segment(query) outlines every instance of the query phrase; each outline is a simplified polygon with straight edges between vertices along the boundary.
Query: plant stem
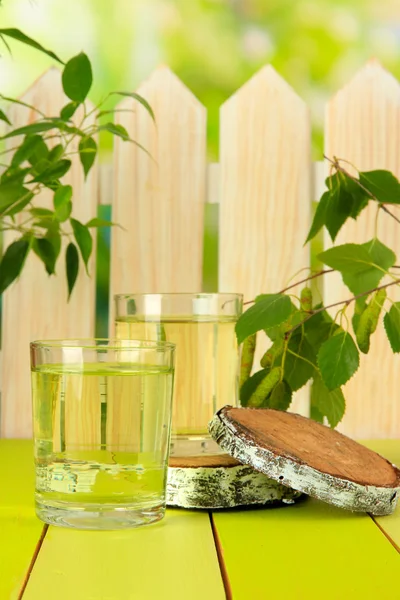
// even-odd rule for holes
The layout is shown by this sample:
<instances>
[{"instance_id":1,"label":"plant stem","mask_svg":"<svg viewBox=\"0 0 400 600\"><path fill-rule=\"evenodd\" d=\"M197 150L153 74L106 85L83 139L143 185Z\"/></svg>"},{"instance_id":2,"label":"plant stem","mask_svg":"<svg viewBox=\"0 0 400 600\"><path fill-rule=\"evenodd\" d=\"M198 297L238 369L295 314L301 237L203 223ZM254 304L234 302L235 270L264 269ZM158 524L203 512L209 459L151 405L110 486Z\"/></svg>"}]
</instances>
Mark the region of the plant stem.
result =
<instances>
[{"instance_id":1,"label":"plant stem","mask_svg":"<svg viewBox=\"0 0 400 600\"><path fill-rule=\"evenodd\" d=\"M383 210L397 222L400 223L400 219L390 211L387 209L386 205L382 204L380 205L382 209Z\"/></svg>"},{"instance_id":2,"label":"plant stem","mask_svg":"<svg viewBox=\"0 0 400 600\"><path fill-rule=\"evenodd\" d=\"M294 283L280 291L279 294L282 294L291 289L303 283L305 283L325 274L333 272L336 269L323 269L325 270L321 270L314 274L304 279Z\"/></svg>"},{"instance_id":3,"label":"plant stem","mask_svg":"<svg viewBox=\"0 0 400 600\"><path fill-rule=\"evenodd\" d=\"M336 302L313 311L310 315L287 332L285 334L285 338L288 339L293 332L300 326L301 326L315 315L328 309L343 304L347 306L358 299L369 295L374 292L381 290L400 283L400 279L396 279L391 282L374 288L362 293L356 295L348 299Z\"/></svg>"},{"instance_id":4,"label":"plant stem","mask_svg":"<svg viewBox=\"0 0 400 600\"><path fill-rule=\"evenodd\" d=\"M335 271L335 269L325 269L319 271L308 277L294 283L280 291L279 294L282 294L289 290L302 284L312 280L318 277ZM250 300L252 301L247 301L243 303L243 305L247 305L255 302L255 300Z\"/></svg>"},{"instance_id":5,"label":"plant stem","mask_svg":"<svg viewBox=\"0 0 400 600\"><path fill-rule=\"evenodd\" d=\"M287 352L291 354L297 358L307 363L314 368L314 369L318 371L318 367L313 363L304 357L296 353L290 349L288 348Z\"/></svg>"}]
</instances>

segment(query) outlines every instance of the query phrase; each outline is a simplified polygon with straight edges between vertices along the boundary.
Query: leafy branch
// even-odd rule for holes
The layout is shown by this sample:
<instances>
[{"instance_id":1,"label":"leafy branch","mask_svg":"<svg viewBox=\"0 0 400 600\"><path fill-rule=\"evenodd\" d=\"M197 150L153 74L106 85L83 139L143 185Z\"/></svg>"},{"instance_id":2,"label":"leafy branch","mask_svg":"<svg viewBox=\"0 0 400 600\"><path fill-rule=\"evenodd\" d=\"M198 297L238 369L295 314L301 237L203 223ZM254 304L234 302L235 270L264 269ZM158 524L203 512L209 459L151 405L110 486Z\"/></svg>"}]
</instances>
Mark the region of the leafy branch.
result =
<instances>
[{"instance_id":1,"label":"leafy branch","mask_svg":"<svg viewBox=\"0 0 400 600\"><path fill-rule=\"evenodd\" d=\"M400 278L392 271L399 268L395 253L377 238L377 219L381 210L400 223L400 219L387 206L400 206L400 183L392 173L382 170L362 172L350 172L342 165L348 161L326 158L331 164L331 173L326 182L326 191L320 199L306 242L310 242L323 228L327 230L333 242L348 219L356 220L372 201L377 208L375 236L366 243L335 245L318 256L324 268L288 285L276 294L262 294L246 304L252 304L240 318L236 326L237 341L242 344L248 365L253 364L256 347L256 337L266 335L271 344L260 361L261 369L252 374L250 367L241 379L240 398L243 406L270 407L286 410L291 403L292 393L311 381L310 402L310 416L322 422L326 418L334 428L344 415L345 400L342 388L359 368L359 353L368 353L372 336L377 329L382 312L384 327L393 352L400 352L400 302L395 302L386 296L389 289L400 284ZM313 280L334 272L338 272L352 295L343 300L326 305L314 304L309 283ZM304 284L299 298L287 292ZM350 306L354 307L351 319L351 331L347 310ZM328 311L340 307L333 319ZM253 340L249 359L249 339ZM391 306L389 311L385 307L387 301Z\"/></svg>"},{"instance_id":2,"label":"leafy branch","mask_svg":"<svg viewBox=\"0 0 400 600\"><path fill-rule=\"evenodd\" d=\"M1 154L5 157L4 170L0 178L0 231L14 232L16 239L6 248L0 263L0 295L19 277L29 253L33 251L42 262L48 275L55 274L59 255L64 251L69 297L76 283L81 260L87 272L93 248L92 228L113 226L111 222L95 218L84 224L73 217L74 189L63 182L72 167L71 156L78 154L85 179L87 178L97 158L98 150L96 139L98 132L104 131L113 136L140 146L129 134L123 126L103 119L119 110L100 110L112 96L129 97L144 107L154 122L155 118L152 108L144 98L133 92L111 92L90 111L86 111L86 101L93 82L92 66L86 54L81 53L64 63L57 55L17 29L0 29L0 39L7 44L6 38L19 41L47 55L63 65L62 78L63 91L68 100L58 115L47 115L35 106L0 94L0 99L7 104L14 104L28 109L36 115L37 119L24 126L14 128L7 113L0 109L0 119L9 127L2 139L8 146ZM36 197L45 189L50 190L53 196L53 208L37 206Z\"/></svg>"}]
</instances>

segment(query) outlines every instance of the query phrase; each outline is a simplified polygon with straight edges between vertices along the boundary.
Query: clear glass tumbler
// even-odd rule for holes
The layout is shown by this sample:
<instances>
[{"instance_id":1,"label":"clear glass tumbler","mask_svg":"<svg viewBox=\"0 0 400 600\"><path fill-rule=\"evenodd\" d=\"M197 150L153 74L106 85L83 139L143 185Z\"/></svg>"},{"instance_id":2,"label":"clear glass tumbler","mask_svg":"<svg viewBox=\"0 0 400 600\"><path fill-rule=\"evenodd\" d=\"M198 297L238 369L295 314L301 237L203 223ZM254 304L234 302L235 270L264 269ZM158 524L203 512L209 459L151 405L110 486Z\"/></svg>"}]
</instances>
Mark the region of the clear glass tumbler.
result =
<instances>
[{"instance_id":1,"label":"clear glass tumbler","mask_svg":"<svg viewBox=\"0 0 400 600\"><path fill-rule=\"evenodd\" d=\"M238 386L239 356L235 332L235 324L242 311L242 295L234 294L177 293L179 294L137 294L116 296L116 337L127 339L135 338L173 342L177 346L172 426L172 436L171 453L175 456L193 456L206 453L211 454L222 452L218 445L212 441L208 433L208 423L216 410L225 404L236 405L238 398Z\"/></svg>"},{"instance_id":2,"label":"clear glass tumbler","mask_svg":"<svg viewBox=\"0 0 400 600\"><path fill-rule=\"evenodd\" d=\"M36 341L31 344L31 360L36 480L36 511L39 518L47 523L86 529L117 529L147 524L160 520L165 512L165 493L170 435L175 346L171 343L129 340L57 340L53 341Z\"/></svg>"}]
</instances>

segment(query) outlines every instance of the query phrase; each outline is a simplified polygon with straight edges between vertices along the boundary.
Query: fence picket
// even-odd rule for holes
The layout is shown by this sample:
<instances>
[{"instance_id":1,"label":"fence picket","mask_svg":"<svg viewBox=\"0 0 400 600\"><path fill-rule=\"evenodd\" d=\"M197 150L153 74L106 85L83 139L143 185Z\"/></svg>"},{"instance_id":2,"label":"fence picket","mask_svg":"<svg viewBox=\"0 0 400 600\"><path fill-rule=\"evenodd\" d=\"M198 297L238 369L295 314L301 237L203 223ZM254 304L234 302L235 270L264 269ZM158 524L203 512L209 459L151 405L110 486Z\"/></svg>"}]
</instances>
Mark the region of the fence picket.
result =
<instances>
[{"instance_id":1,"label":"fence picket","mask_svg":"<svg viewBox=\"0 0 400 600\"><path fill-rule=\"evenodd\" d=\"M2 360L1 437L31 437L32 432L30 375L29 358L29 342L35 339L90 337L94 335L95 297L95 261L93 255L88 268L93 277L87 278L81 262L77 285L68 304L67 299L67 289L64 262L60 256L57 276L48 277L38 258L33 254L28 257L22 276L3 294L2 333ZM64 179L74 187L74 217L85 222L97 215L97 169L96 164L85 183L79 161L74 157L70 173ZM23 95L22 100L33 105L51 116L57 115L66 101L62 92L60 72L52 67ZM22 106L14 106L11 112L13 126L21 126L35 120L36 114ZM46 190L34 200L40 206L51 207L51 195ZM3 238L5 247L15 238L6 231Z\"/></svg>"},{"instance_id":2,"label":"fence picket","mask_svg":"<svg viewBox=\"0 0 400 600\"><path fill-rule=\"evenodd\" d=\"M137 90L150 102L156 117L156 126L143 107L128 97L122 101L118 108L131 109L135 112L118 112L118 123L127 129L131 137L145 147L151 156L133 144L117 139L115 143L113 221L122 225L126 229L114 228L112 232L112 254L110 298L116 293L137 292L189 292L201 290L204 208L206 185L206 110L191 93L168 68L163 67L156 70Z\"/></svg>"},{"instance_id":3,"label":"fence picket","mask_svg":"<svg viewBox=\"0 0 400 600\"><path fill-rule=\"evenodd\" d=\"M332 98L327 108L326 119L326 141L325 152L328 157L334 156L348 160L360 170L387 169L400 177L400 84L375 61L371 61L344 87ZM362 355L359 371L347 385L345 392L347 400L346 414L341 427L342 431L356 438L400 437L400 404L398 394L398 375L400 371L400 356L392 354L382 328L372 337L370 353L366 356ZM347 223L334 244L350 242L363 243L373 238L376 206L370 205L357 221ZM400 225L382 212L377 236L400 256ZM325 280L325 301L334 302L349 296L349 292L343 285L340 279L333 274ZM392 287L389 296L398 300L400 292Z\"/></svg>"},{"instance_id":4,"label":"fence picket","mask_svg":"<svg viewBox=\"0 0 400 600\"><path fill-rule=\"evenodd\" d=\"M221 109L220 158L221 184L220 225L219 290L226 292L243 291L247 301L262 293L279 291L298 270L309 266L309 251L303 247L310 221L310 190L311 170L310 147L310 128L308 110L305 104L270 65L262 69L228 100ZM293 406L296 411L307 412L308 394L303 392L298 394Z\"/></svg>"}]
</instances>

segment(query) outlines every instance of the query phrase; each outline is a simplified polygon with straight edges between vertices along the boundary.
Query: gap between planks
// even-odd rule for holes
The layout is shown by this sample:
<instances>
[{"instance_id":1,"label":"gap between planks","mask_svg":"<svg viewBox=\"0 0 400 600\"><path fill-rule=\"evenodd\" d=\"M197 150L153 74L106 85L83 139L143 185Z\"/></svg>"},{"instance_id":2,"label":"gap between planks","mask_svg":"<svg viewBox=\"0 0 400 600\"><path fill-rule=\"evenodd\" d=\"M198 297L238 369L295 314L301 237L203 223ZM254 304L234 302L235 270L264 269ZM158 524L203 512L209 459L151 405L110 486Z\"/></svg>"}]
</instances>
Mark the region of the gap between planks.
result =
<instances>
[{"instance_id":1,"label":"gap between planks","mask_svg":"<svg viewBox=\"0 0 400 600\"><path fill-rule=\"evenodd\" d=\"M381 532L395 549L399 554L400 552L400 548L397 544L392 538L384 529L376 519L373 515L368 513L369 516Z\"/></svg>"},{"instance_id":2,"label":"gap between planks","mask_svg":"<svg viewBox=\"0 0 400 600\"><path fill-rule=\"evenodd\" d=\"M37 544L30 563L19 594L18 596L18 600L22 600L28 584L29 580L37 559L40 551L50 525L44 524L42 532Z\"/></svg>"},{"instance_id":3,"label":"gap between planks","mask_svg":"<svg viewBox=\"0 0 400 600\"><path fill-rule=\"evenodd\" d=\"M223 550L214 521L212 512L209 512L209 516L211 528L213 536L218 559L219 566L223 583L226 596L226 600L232 600L233 597L230 583L226 567L223 556Z\"/></svg>"}]
</instances>

